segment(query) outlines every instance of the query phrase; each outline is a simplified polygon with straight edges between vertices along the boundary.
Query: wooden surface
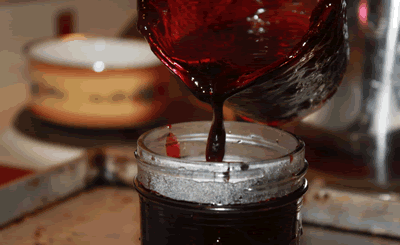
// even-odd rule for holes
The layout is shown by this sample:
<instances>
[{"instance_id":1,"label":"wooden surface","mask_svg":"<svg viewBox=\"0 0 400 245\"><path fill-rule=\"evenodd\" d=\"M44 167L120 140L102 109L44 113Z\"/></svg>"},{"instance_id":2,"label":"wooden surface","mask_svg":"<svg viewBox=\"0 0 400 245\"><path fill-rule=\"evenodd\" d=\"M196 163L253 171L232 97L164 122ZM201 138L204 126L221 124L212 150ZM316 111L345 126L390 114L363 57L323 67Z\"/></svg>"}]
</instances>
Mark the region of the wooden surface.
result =
<instances>
[{"instance_id":1,"label":"wooden surface","mask_svg":"<svg viewBox=\"0 0 400 245\"><path fill-rule=\"evenodd\" d=\"M67 199L28 216L24 219L7 227L0 231L0 245L33 245L66 245L70 244L83 245L95 244L98 245L114 244L125 245L139 245L139 202L137 193L133 189L127 188L105 187L82 192ZM336 244L347 245L393 245L400 244L399 241L364 235L331 230L305 225L304 229L304 233L301 245L305 245L309 244L316 245L332 245Z\"/></svg>"}]
</instances>

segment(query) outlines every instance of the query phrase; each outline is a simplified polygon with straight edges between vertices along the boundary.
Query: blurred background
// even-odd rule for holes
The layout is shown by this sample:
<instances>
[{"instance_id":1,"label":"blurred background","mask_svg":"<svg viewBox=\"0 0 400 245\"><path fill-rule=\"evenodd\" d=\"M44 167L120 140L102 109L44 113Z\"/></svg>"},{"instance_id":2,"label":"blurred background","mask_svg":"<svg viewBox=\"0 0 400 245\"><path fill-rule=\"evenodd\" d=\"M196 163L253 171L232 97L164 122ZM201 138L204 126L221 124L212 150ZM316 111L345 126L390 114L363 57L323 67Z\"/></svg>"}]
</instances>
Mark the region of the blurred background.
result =
<instances>
[{"instance_id":1,"label":"blurred background","mask_svg":"<svg viewBox=\"0 0 400 245\"><path fill-rule=\"evenodd\" d=\"M48 0L26 1L0 0L0 210L0 244L65 244L108 244L115 241L121 244L138 244L138 199L131 186L136 170L134 152L138 136L149 129L177 122L212 119L211 107L200 102L156 60L141 68L118 66L114 58L104 58L103 66L115 66L111 71L99 72L96 67L73 67L66 58L53 63L47 59L65 55L62 50L39 57L34 51L41 42L51 48L52 37L59 37L63 40L94 40L94 50L104 47L119 47L125 42L145 52L147 61L155 59L141 44L143 40L136 30L136 0L74 0L56 1ZM398 143L397 130L400 123L395 109L391 111L391 124L385 135L385 146L383 150L371 129L371 95L378 85L371 82L371 66L376 63L369 58L376 55L373 33L383 7L387 9L384 0L372 4L364 0L348 1L349 40L351 49L350 60L345 77L336 95L318 111L300 121L286 125L282 128L301 136L307 144L306 157L310 164L308 176L310 188L304 202L303 218L305 225L303 244L400 244L400 210L398 181L400 172L396 151ZM225 113L226 120L236 120L235 116L227 109ZM380 151L384 152L384 160L377 160ZM137 83L128 83L136 77L140 77ZM80 86L65 86L74 82ZM70 46L67 50L82 49ZM71 59L80 59L72 55Z\"/></svg>"}]
</instances>

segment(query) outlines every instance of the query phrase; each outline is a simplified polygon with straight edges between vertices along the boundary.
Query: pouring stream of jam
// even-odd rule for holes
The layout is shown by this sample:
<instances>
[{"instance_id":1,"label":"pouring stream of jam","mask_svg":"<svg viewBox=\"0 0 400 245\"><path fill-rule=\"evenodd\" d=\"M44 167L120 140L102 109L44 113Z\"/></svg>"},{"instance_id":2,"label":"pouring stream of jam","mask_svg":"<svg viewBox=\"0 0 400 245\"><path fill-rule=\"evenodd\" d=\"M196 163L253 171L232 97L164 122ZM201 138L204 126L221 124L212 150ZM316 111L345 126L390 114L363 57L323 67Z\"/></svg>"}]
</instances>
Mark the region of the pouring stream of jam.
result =
<instances>
[{"instance_id":1,"label":"pouring stream of jam","mask_svg":"<svg viewBox=\"0 0 400 245\"><path fill-rule=\"evenodd\" d=\"M153 51L164 64L176 75L180 78L197 98L212 105L214 114L206 149L206 161L223 161L225 150L225 131L223 123L223 106L225 100L252 85L260 74L264 74L290 60L296 58L298 51L308 45L307 41L300 45L303 38L307 33L314 20L327 19L335 10L331 5L331 1L336 3L342 0L326 0L322 1L314 0L291 1L283 0L270 1L254 0L220 0L212 1L190 0L141 0L139 4L139 13L138 28L148 41ZM271 85L271 90L276 89L277 93L281 92Z\"/></svg>"}]
</instances>

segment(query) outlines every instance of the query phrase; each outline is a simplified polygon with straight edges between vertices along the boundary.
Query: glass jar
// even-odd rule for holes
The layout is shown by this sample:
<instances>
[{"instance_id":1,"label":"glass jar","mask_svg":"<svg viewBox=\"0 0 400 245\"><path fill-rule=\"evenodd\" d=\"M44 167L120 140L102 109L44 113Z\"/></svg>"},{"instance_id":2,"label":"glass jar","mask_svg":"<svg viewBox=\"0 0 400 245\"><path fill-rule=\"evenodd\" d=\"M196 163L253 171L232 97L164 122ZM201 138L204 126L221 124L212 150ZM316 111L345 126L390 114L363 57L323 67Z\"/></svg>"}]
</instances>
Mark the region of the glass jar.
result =
<instances>
[{"instance_id":1,"label":"glass jar","mask_svg":"<svg viewBox=\"0 0 400 245\"><path fill-rule=\"evenodd\" d=\"M224 162L205 162L205 152L210 122L188 122L157 128L147 132L139 138L136 154L138 161L138 174L135 180L135 186L140 195L141 215L141 244L196 244L298 244L302 231L300 212L302 197L308 188L305 176L308 165L304 158L304 142L290 133L271 127L242 122L225 122L226 136L226 150ZM172 145L176 157L169 157Z\"/></svg>"}]
</instances>

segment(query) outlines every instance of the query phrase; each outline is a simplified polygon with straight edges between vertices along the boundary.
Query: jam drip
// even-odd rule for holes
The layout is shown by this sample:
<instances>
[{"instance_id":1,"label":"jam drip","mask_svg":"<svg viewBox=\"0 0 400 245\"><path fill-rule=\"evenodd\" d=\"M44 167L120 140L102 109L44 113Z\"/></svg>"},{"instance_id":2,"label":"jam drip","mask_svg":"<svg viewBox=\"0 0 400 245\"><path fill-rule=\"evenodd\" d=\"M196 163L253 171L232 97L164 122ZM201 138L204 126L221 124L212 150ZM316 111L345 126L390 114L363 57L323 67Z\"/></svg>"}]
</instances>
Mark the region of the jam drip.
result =
<instances>
[{"instance_id":1,"label":"jam drip","mask_svg":"<svg viewBox=\"0 0 400 245\"><path fill-rule=\"evenodd\" d=\"M213 102L213 119L208 138L206 152L206 160L213 162L222 162L224 157L225 152L225 148L226 136L223 120L223 101L221 102Z\"/></svg>"}]
</instances>

